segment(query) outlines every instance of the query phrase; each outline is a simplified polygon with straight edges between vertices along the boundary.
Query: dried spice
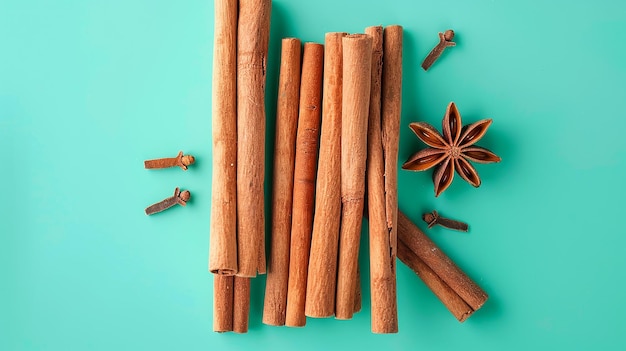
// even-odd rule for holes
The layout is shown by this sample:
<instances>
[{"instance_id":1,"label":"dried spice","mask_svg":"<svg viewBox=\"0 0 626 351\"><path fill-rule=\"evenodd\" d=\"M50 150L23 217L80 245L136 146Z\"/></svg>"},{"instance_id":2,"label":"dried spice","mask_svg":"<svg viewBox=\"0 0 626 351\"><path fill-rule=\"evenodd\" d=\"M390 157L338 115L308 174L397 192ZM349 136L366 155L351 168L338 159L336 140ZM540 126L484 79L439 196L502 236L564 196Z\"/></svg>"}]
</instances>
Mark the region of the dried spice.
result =
<instances>
[{"instance_id":1,"label":"dried spice","mask_svg":"<svg viewBox=\"0 0 626 351\"><path fill-rule=\"evenodd\" d=\"M424 60L422 64L422 67L426 72L430 67L440 56L447 47L454 46L457 44L452 41L455 34L453 30L449 29L443 33L439 32L439 42L431 51Z\"/></svg>"},{"instance_id":2,"label":"dried spice","mask_svg":"<svg viewBox=\"0 0 626 351\"><path fill-rule=\"evenodd\" d=\"M187 170L189 165L193 164L195 162L195 158L190 155L184 155L181 150L176 157L168 158L164 158L149 160L144 161L144 167L147 169L156 169L174 167L178 166L184 170Z\"/></svg>"},{"instance_id":3,"label":"dried spice","mask_svg":"<svg viewBox=\"0 0 626 351\"><path fill-rule=\"evenodd\" d=\"M459 321L463 322L484 305L488 298L487 293L483 290L468 276L431 240L405 215L399 210L398 215L398 258L416 273Z\"/></svg>"},{"instance_id":4,"label":"dried spice","mask_svg":"<svg viewBox=\"0 0 626 351\"><path fill-rule=\"evenodd\" d=\"M145 212L148 216L165 210L177 204L185 207L187 202L190 198L190 193L187 189L181 192L177 186L174 191L174 195L163 200L162 201L152 205L145 209Z\"/></svg>"},{"instance_id":5,"label":"dried spice","mask_svg":"<svg viewBox=\"0 0 626 351\"><path fill-rule=\"evenodd\" d=\"M446 228L461 231L468 232L468 224L463 222L446 218L439 215L438 211L434 210L430 213L423 214L422 219L428 224L428 228L431 228L436 225L439 225Z\"/></svg>"},{"instance_id":6,"label":"dried spice","mask_svg":"<svg viewBox=\"0 0 626 351\"><path fill-rule=\"evenodd\" d=\"M435 188L435 197L439 195L450 186L454 177L455 170L462 178L475 187L480 186L481 181L477 172L470 162L487 163L500 162L501 158L484 148L473 145L484 136L493 119L485 119L461 128L462 124L461 116L454 102L451 102L448 106L442 122L443 136L431 125L424 122L411 122L410 127L417 136L421 140L430 147L419 151L411 156L401 167L406 170L423 171L439 165L433 174L433 180Z\"/></svg>"}]
</instances>

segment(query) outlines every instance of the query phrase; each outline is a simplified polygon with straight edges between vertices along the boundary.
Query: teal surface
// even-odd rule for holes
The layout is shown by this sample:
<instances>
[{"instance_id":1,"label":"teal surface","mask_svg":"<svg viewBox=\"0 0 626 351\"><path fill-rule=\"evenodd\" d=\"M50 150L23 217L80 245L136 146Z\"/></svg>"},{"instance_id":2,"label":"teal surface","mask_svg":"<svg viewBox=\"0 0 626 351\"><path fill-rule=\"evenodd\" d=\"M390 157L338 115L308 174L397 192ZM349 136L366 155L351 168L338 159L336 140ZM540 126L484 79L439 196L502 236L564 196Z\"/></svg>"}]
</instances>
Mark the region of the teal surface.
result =
<instances>
[{"instance_id":1,"label":"teal surface","mask_svg":"<svg viewBox=\"0 0 626 351\"><path fill-rule=\"evenodd\" d=\"M399 172L400 208L418 223L421 212L437 209L444 215L470 222L469 234L436 229L427 232L451 258L490 294L487 304L467 321L460 325L423 283L402 264L398 269L399 335L371 335L366 236L360 253L364 280L363 310L350 321L311 318L303 329L269 327L261 323L264 277L253 281L250 330L246 335L212 333L212 276L207 272L211 171L211 84L213 1L96 0L74 1L1 0L0 5L0 249L0 350L612 350L624 349L626 241L625 219L626 127L626 4L622 1L371 1L274 1L267 87L268 132L268 163L271 159L280 39L289 36L320 42L328 31L358 32L373 24L401 24L405 27L403 100L400 163L423 146L406 127L410 121L427 121L439 127L447 102L456 101L465 123L493 117L493 124L481 143L503 158L501 164L476 166L484 184L476 190L458 178L439 198L435 198L429 173ZM143 159L174 155L181 149L196 156L198 162L185 173L179 169L144 171ZM143 208L171 194L177 185L192 192L190 205L147 218ZM418 65L437 41L437 32L453 27L457 43L426 73Z\"/></svg>"}]
</instances>

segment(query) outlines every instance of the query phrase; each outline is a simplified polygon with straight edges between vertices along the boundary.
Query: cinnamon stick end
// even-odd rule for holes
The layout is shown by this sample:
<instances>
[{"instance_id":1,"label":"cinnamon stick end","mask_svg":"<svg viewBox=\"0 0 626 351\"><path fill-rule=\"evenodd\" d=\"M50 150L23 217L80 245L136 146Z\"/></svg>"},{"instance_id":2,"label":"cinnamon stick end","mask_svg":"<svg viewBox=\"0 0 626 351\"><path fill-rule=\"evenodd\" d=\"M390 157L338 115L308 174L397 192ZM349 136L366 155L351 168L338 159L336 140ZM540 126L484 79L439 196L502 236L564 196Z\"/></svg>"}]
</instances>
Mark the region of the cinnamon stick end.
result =
<instances>
[{"instance_id":1,"label":"cinnamon stick end","mask_svg":"<svg viewBox=\"0 0 626 351\"><path fill-rule=\"evenodd\" d=\"M329 311L322 308L310 307L308 307L312 305L308 304L307 303L305 310L305 314L307 317L318 318L328 318L333 316L334 315L334 311Z\"/></svg>"},{"instance_id":2,"label":"cinnamon stick end","mask_svg":"<svg viewBox=\"0 0 626 351\"><path fill-rule=\"evenodd\" d=\"M240 270L235 274L236 277L245 278L256 278L257 274L256 272L248 272Z\"/></svg>"},{"instance_id":3,"label":"cinnamon stick end","mask_svg":"<svg viewBox=\"0 0 626 351\"><path fill-rule=\"evenodd\" d=\"M351 40L365 40L369 41L371 40L371 36L367 34L357 33L355 34L349 34L343 37L346 39Z\"/></svg>"},{"instance_id":4,"label":"cinnamon stick end","mask_svg":"<svg viewBox=\"0 0 626 351\"><path fill-rule=\"evenodd\" d=\"M339 311L341 310L336 311L335 318L335 319L340 320L349 320L353 318L354 311L353 310L353 306L351 306L352 308L351 307L350 311Z\"/></svg>"},{"instance_id":5,"label":"cinnamon stick end","mask_svg":"<svg viewBox=\"0 0 626 351\"><path fill-rule=\"evenodd\" d=\"M327 40L334 37L341 38L346 36L350 34L346 32L327 32L325 35L325 40Z\"/></svg>"},{"instance_id":6,"label":"cinnamon stick end","mask_svg":"<svg viewBox=\"0 0 626 351\"><path fill-rule=\"evenodd\" d=\"M458 316L456 316L459 322L463 323L466 320L475 312L474 310L470 310L470 311L464 313Z\"/></svg>"},{"instance_id":7,"label":"cinnamon stick end","mask_svg":"<svg viewBox=\"0 0 626 351\"><path fill-rule=\"evenodd\" d=\"M384 327L376 329L372 328L372 333L377 334L394 334L398 333L398 328L397 324L394 326L392 326Z\"/></svg>"},{"instance_id":8,"label":"cinnamon stick end","mask_svg":"<svg viewBox=\"0 0 626 351\"><path fill-rule=\"evenodd\" d=\"M306 319L302 320L291 320L287 319L284 325L288 327L292 327L299 328L304 327L306 324Z\"/></svg>"},{"instance_id":9,"label":"cinnamon stick end","mask_svg":"<svg viewBox=\"0 0 626 351\"><path fill-rule=\"evenodd\" d=\"M300 39L293 37L289 37L287 38L283 38L282 41L282 45L285 46L290 44L295 45L295 44L300 45L301 43Z\"/></svg>"},{"instance_id":10,"label":"cinnamon stick end","mask_svg":"<svg viewBox=\"0 0 626 351\"><path fill-rule=\"evenodd\" d=\"M233 276L237 274L237 270L235 269L231 269L227 268L225 269L210 269L210 273L222 276Z\"/></svg>"},{"instance_id":11,"label":"cinnamon stick end","mask_svg":"<svg viewBox=\"0 0 626 351\"><path fill-rule=\"evenodd\" d=\"M482 296L478 297L479 300L471 305L468 302L468 306L469 304L471 308L471 311L466 313L461 316L460 315L457 319L461 322L463 322L468 318L475 312L482 308L488 299L488 295L487 294L483 292L484 293Z\"/></svg>"},{"instance_id":12,"label":"cinnamon stick end","mask_svg":"<svg viewBox=\"0 0 626 351\"><path fill-rule=\"evenodd\" d=\"M284 314L281 316L276 313L272 315L273 314L268 314L264 313L262 321L263 323L264 324L272 326L285 326L285 318Z\"/></svg>"}]
</instances>

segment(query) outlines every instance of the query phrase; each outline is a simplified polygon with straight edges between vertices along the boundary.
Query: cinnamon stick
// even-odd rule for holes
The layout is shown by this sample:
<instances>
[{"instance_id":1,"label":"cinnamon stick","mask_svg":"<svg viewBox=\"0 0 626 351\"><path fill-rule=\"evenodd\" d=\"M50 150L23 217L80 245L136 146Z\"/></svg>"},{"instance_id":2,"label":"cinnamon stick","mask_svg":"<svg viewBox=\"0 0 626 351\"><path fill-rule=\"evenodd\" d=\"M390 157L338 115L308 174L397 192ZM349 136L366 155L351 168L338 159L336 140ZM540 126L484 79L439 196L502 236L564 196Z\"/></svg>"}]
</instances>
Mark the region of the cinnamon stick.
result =
<instances>
[{"instance_id":1,"label":"cinnamon stick","mask_svg":"<svg viewBox=\"0 0 626 351\"><path fill-rule=\"evenodd\" d=\"M480 309L487 300L488 295L457 266L416 226L402 213L398 211L398 241L403 243L409 251L413 253L426 265L452 290L474 311ZM462 318L457 317L466 313L462 311L452 311L461 322L472 313ZM411 260L404 253L398 252L398 256L403 262ZM446 298L445 305L447 306L454 303ZM434 291L440 288L428 286ZM436 292L438 296L441 294Z\"/></svg>"},{"instance_id":2,"label":"cinnamon stick","mask_svg":"<svg viewBox=\"0 0 626 351\"><path fill-rule=\"evenodd\" d=\"M238 0L215 0L213 76L212 87L212 142L213 148L211 216L210 229L210 247L208 268L210 272L223 275L233 275L237 272L236 205L237 187L236 183L237 173L237 107L236 103L237 61L237 34Z\"/></svg>"},{"instance_id":3,"label":"cinnamon stick","mask_svg":"<svg viewBox=\"0 0 626 351\"><path fill-rule=\"evenodd\" d=\"M385 166L387 154L383 151L384 147L381 102L383 72L390 69L387 61L383 64L383 55L388 55L383 50L383 29L381 25L365 28L365 33L373 38L370 102L369 109L367 174L367 188L369 223L371 309L371 328L373 333L398 333L398 325L396 283L396 249L395 226L390 226L387 216L388 211L386 201L385 180L388 172Z\"/></svg>"},{"instance_id":4,"label":"cinnamon stick","mask_svg":"<svg viewBox=\"0 0 626 351\"><path fill-rule=\"evenodd\" d=\"M234 276L216 275L218 274L212 276L214 281L213 288L213 293L214 297L213 306L213 330L216 332L224 332L233 331L233 297L234 291L233 282Z\"/></svg>"},{"instance_id":5,"label":"cinnamon stick","mask_svg":"<svg viewBox=\"0 0 626 351\"><path fill-rule=\"evenodd\" d=\"M362 307L362 296L361 277L360 270L358 266L357 267L357 278L356 289L354 307L354 313L357 313L361 311Z\"/></svg>"},{"instance_id":6,"label":"cinnamon stick","mask_svg":"<svg viewBox=\"0 0 626 351\"><path fill-rule=\"evenodd\" d=\"M237 206L238 276L247 277L254 277L259 273L265 273L266 267L265 261L264 186L265 142L265 97L266 63L268 48L270 21L271 0L239 0L239 13L237 39L237 154Z\"/></svg>"},{"instance_id":7,"label":"cinnamon stick","mask_svg":"<svg viewBox=\"0 0 626 351\"><path fill-rule=\"evenodd\" d=\"M233 331L236 333L245 333L248 331L250 308L250 278L234 276L233 289L234 293L233 300Z\"/></svg>"},{"instance_id":8,"label":"cinnamon stick","mask_svg":"<svg viewBox=\"0 0 626 351\"><path fill-rule=\"evenodd\" d=\"M402 262L414 271L422 280L425 284L442 302L451 313L461 322L467 319L475 311L452 289L427 265L414 253L407 246L402 240L398 240L398 256Z\"/></svg>"},{"instance_id":9,"label":"cinnamon stick","mask_svg":"<svg viewBox=\"0 0 626 351\"><path fill-rule=\"evenodd\" d=\"M270 255L267 270L267 276L263 315L263 323L271 325L280 326L285 324L289 266L289 257L292 216L293 188L296 133L298 117L300 85L301 45L300 40L293 38L282 39L281 59L279 77L274 160L272 208L272 225Z\"/></svg>"},{"instance_id":10,"label":"cinnamon stick","mask_svg":"<svg viewBox=\"0 0 626 351\"><path fill-rule=\"evenodd\" d=\"M315 317L329 317L335 314L335 299L337 263L341 209L341 138L342 80L342 39L347 33L336 32L325 34L322 112L321 130L314 217L308 273L305 312L306 316Z\"/></svg>"},{"instance_id":11,"label":"cinnamon stick","mask_svg":"<svg viewBox=\"0 0 626 351\"><path fill-rule=\"evenodd\" d=\"M386 216L392 244L391 249L395 260L395 243L397 239L397 217L398 207L397 182L399 138L401 114L402 84L402 62L403 40L403 28L398 25L386 26L384 30L383 69L382 114L383 150L385 166L385 184Z\"/></svg>"},{"instance_id":12,"label":"cinnamon stick","mask_svg":"<svg viewBox=\"0 0 626 351\"><path fill-rule=\"evenodd\" d=\"M341 150L341 186L342 206L338 270L336 301L336 319L349 319L353 316L356 287L359 244L364 202L366 157L367 153L367 131L371 78L372 38L364 34L348 35L342 39L343 49L342 127Z\"/></svg>"},{"instance_id":13,"label":"cinnamon stick","mask_svg":"<svg viewBox=\"0 0 626 351\"><path fill-rule=\"evenodd\" d=\"M305 313L305 303L307 278L315 196L315 185L319 137L324 49L323 45L314 43L306 43L304 46L300 95L300 103L296 142L296 149L294 173L293 200L289 271L286 318L285 325L290 326L304 326L306 322Z\"/></svg>"}]
</instances>

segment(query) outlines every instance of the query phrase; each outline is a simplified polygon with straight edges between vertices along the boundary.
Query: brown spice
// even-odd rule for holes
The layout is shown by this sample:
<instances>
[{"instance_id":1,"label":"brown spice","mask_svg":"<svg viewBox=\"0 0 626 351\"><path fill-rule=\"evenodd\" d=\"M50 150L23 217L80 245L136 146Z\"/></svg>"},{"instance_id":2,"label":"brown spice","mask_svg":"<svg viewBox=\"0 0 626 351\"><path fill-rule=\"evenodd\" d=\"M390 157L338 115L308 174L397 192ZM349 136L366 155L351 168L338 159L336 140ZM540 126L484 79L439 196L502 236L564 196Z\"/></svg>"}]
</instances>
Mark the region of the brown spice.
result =
<instances>
[{"instance_id":1,"label":"brown spice","mask_svg":"<svg viewBox=\"0 0 626 351\"><path fill-rule=\"evenodd\" d=\"M432 64L436 61L447 47L454 46L457 44L452 41L454 37L454 30L448 30L444 33L438 32L440 41L431 51L427 56L423 62L421 67L425 70L428 70Z\"/></svg>"},{"instance_id":2,"label":"brown spice","mask_svg":"<svg viewBox=\"0 0 626 351\"><path fill-rule=\"evenodd\" d=\"M186 202L190 199L190 193L187 189L181 192L179 188L175 187L174 195L163 200L162 201L152 205L145 209L145 212L148 216L165 210L177 204L182 206L186 206Z\"/></svg>"},{"instance_id":3,"label":"brown spice","mask_svg":"<svg viewBox=\"0 0 626 351\"><path fill-rule=\"evenodd\" d=\"M237 41L238 0L216 0L214 4L214 34L212 92L212 110L211 114L212 132L212 174L210 218L209 271L216 274L225 275L234 275L238 271L237 260L237 205L236 201L237 193Z\"/></svg>"},{"instance_id":4,"label":"brown spice","mask_svg":"<svg viewBox=\"0 0 626 351\"><path fill-rule=\"evenodd\" d=\"M470 125L462 127L461 115L453 101L448 106L442 122L443 136L431 125L424 122L413 122L409 126L419 139L430 147L419 151L411 156L403 165L402 169L417 171L423 171L439 165L433 175L436 197L449 187L454 177L455 170L462 178L475 187L479 187L481 183L479 175L469 161L484 163L500 162L502 159L489 150L473 145L483 137L491 123L492 119L484 119Z\"/></svg>"},{"instance_id":5,"label":"brown spice","mask_svg":"<svg viewBox=\"0 0 626 351\"><path fill-rule=\"evenodd\" d=\"M220 333L233 331L236 333L244 333L248 332L250 308L250 278L215 274L213 287L214 291L213 310L213 330Z\"/></svg>"},{"instance_id":6,"label":"brown spice","mask_svg":"<svg viewBox=\"0 0 626 351\"><path fill-rule=\"evenodd\" d=\"M276 128L272 193L272 216L270 244L263 312L263 323L276 326L281 326L285 324L289 269L289 257L291 234L295 159L301 73L301 61L302 51L300 39L292 38L284 38L282 44L276 118Z\"/></svg>"},{"instance_id":7,"label":"brown spice","mask_svg":"<svg viewBox=\"0 0 626 351\"><path fill-rule=\"evenodd\" d=\"M422 219L428 224L428 228L431 228L436 225L439 225L446 228L461 231L468 232L468 224L463 222L446 218L440 216L436 210L434 210L430 213L423 214Z\"/></svg>"},{"instance_id":8,"label":"brown spice","mask_svg":"<svg viewBox=\"0 0 626 351\"><path fill-rule=\"evenodd\" d=\"M301 83L299 116L296 140L296 149L294 169L293 201L289 269L286 316L285 325L290 326L304 326L306 322L305 307L307 278L315 202L315 191L321 110L324 49L323 45L315 43L304 44Z\"/></svg>"},{"instance_id":9,"label":"brown spice","mask_svg":"<svg viewBox=\"0 0 626 351\"><path fill-rule=\"evenodd\" d=\"M183 170L187 170L189 165L193 164L195 161L194 157L190 155L184 155L181 150L176 157L170 158L164 158L148 160L144 161L144 167L147 169L157 169L173 167L178 166L182 168Z\"/></svg>"},{"instance_id":10,"label":"brown spice","mask_svg":"<svg viewBox=\"0 0 626 351\"><path fill-rule=\"evenodd\" d=\"M308 269L306 301L305 306L305 315L311 317L329 317L335 314L335 300L337 264L341 210L341 134L342 84L342 38L348 33L334 32L325 34L322 111L321 130L314 217L309 264Z\"/></svg>"},{"instance_id":11,"label":"brown spice","mask_svg":"<svg viewBox=\"0 0 626 351\"><path fill-rule=\"evenodd\" d=\"M357 266L357 279L355 296L354 309L354 313L357 313L361 311L362 307L362 286L361 275L359 266Z\"/></svg>"},{"instance_id":12,"label":"brown spice","mask_svg":"<svg viewBox=\"0 0 626 351\"><path fill-rule=\"evenodd\" d=\"M395 65L401 63L391 57L401 56L401 47L396 39L393 49L383 44L389 37L389 27L385 29L387 35L383 40L383 29L381 25L365 28L365 33L373 38L372 55L371 83L368 127L367 186L367 200L369 224L370 268L371 310L371 330L375 333L396 333L398 329L396 286L396 246L395 225L393 225L393 209L387 209L386 195L392 195L385 191L385 180L392 172L384 166L389 156L393 162L394 156L384 152L385 147L392 147L385 143L388 139L384 137L382 100L386 100L386 106L399 104L399 96L394 93L387 95L383 93L383 74L396 71ZM391 86L397 86L401 81L388 79L386 92L391 90ZM399 113L392 116L388 112L386 117L399 120ZM397 187L395 183L390 189L394 194ZM389 58L383 65L383 56ZM392 129L398 128L390 128L389 133L395 134ZM397 155L395 159L397 165Z\"/></svg>"},{"instance_id":13,"label":"brown spice","mask_svg":"<svg viewBox=\"0 0 626 351\"><path fill-rule=\"evenodd\" d=\"M233 331L233 320L234 276L228 276L215 274L213 277L214 281L213 288L213 331L220 333Z\"/></svg>"},{"instance_id":14,"label":"brown spice","mask_svg":"<svg viewBox=\"0 0 626 351\"><path fill-rule=\"evenodd\" d=\"M398 240L398 257L401 261L418 275L424 283L440 300L457 319L462 322L472 315L474 310L447 284L421 259L401 240Z\"/></svg>"},{"instance_id":15,"label":"brown spice","mask_svg":"<svg viewBox=\"0 0 626 351\"><path fill-rule=\"evenodd\" d=\"M367 152L367 132L371 78L372 38L366 34L343 36L343 64L341 162L341 189L342 205L336 299L336 310L335 314L337 319L349 319L353 317L357 278L358 255L364 203L365 187L365 176Z\"/></svg>"},{"instance_id":16,"label":"brown spice","mask_svg":"<svg viewBox=\"0 0 626 351\"><path fill-rule=\"evenodd\" d=\"M488 297L486 293L473 281L433 242L407 217L398 211L398 243L406 246L407 250L402 251L398 250L398 258L407 264L407 257L403 252L411 252L427 265L442 282L451 289L474 311L480 309L486 301ZM447 307L451 301L442 300ZM430 285L428 286L437 294L434 287Z\"/></svg>"},{"instance_id":17,"label":"brown spice","mask_svg":"<svg viewBox=\"0 0 626 351\"><path fill-rule=\"evenodd\" d=\"M264 183L265 167L265 138L266 124L265 101L266 65L268 49L270 26L271 0L240 0L237 39L237 198L236 202L237 212L238 277L252 277L266 272L265 241Z\"/></svg>"},{"instance_id":18,"label":"brown spice","mask_svg":"<svg viewBox=\"0 0 626 351\"><path fill-rule=\"evenodd\" d=\"M235 276L233 282L233 331L236 333L245 333L248 331L250 310L250 287L251 279L243 277Z\"/></svg>"}]
</instances>

